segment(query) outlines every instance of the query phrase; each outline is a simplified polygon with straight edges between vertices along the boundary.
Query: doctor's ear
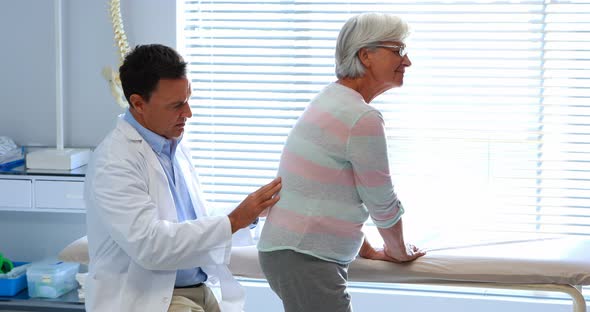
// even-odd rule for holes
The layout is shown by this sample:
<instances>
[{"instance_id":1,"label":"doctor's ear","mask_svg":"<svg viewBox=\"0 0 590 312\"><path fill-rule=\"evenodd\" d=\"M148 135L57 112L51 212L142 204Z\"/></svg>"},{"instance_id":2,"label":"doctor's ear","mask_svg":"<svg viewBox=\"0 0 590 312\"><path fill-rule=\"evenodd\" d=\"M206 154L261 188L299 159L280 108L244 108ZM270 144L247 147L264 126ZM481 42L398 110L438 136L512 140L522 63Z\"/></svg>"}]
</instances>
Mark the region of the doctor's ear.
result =
<instances>
[{"instance_id":1,"label":"doctor's ear","mask_svg":"<svg viewBox=\"0 0 590 312\"><path fill-rule=\"evenodd\" d=\"M143 112L143 107L145 103L144 99L138 94L132 94L129 99L129 101L131 104L132 108L136 110L138 112Z\"/></svg>"}]
</instances>

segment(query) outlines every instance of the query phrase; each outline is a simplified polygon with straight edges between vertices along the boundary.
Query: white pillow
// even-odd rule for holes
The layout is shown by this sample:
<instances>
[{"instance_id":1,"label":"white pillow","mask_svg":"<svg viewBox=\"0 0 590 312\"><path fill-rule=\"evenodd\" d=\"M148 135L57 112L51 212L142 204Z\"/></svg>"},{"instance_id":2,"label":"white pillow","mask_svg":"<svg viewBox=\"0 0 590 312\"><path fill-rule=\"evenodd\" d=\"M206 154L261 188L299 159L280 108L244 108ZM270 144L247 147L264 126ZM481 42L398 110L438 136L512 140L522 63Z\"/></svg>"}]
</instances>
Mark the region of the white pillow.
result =
<instances>
[{"instance_id":1,"label":"white pillow","mask_svg":"<svg viewBox=\"0 0 590 312\"><path fill-rule=\"evenodd\" d=\"M84 236L74 241L67 246L59 253L58 258L63 261L68 262L76 262L87 265L89 263L88 246L87 238L88 237Z\"/></svg>"}]
</instances>

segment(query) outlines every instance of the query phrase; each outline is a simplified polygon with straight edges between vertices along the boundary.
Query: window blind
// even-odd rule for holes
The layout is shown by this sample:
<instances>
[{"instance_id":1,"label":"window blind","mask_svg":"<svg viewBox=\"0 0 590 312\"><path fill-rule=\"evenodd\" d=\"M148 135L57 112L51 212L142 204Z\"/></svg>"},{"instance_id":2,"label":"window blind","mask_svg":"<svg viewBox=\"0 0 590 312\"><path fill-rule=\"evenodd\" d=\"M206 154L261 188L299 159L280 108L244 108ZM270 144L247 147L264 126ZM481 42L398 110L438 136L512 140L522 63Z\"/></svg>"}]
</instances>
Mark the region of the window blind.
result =
<instances>
[{"instance_id":1,"label":"window blind","mask_svg":"<svg viewBox=\"0 0 590 312\"><path fill-rule=\"evenodd\" d=\"M334 46L339 29L351 15L371 11L387 12L402 16L411 25L412 33L407 42L412 66L406 71L405 84L378 97L372 104L383 113L387 128L391 170L396 189L407 210L407 217L423 228L458 224L475 228L509 232L589 235L590 231L590 30L590 4L581 1L539 0L507 1L428 1L242 0L186 1L180 19L183 45L179 48L188 61L193 90L191 101L193 112L184 139L190 143L207 200L218 206L234 206L248 194L275 177L282 147L291 128L312 97L334 79Z\"/></svg>"}]
</instances>

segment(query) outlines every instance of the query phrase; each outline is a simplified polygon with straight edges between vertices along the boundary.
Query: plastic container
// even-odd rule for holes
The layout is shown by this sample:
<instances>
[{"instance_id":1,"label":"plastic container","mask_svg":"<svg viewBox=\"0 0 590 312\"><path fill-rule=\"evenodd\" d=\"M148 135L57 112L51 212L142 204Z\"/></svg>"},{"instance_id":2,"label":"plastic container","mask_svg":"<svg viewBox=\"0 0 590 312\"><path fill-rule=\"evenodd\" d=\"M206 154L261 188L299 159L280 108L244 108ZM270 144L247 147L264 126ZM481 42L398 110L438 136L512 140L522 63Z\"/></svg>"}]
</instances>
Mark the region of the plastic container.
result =
<instances>
[{"instance_id":1,"label":"plastic container","mask_svg":"<svg viewBox=\"0 0 590 312\"><path fill-rule=\"evenodd\" d=\"M78 287L78 284L75 278L75 276L79 269L79 263L56 261L58 260L45 260L45 261L33 263L27 270L27 275L28 291L29 297L56 298Z\"/></svg>"},{"instance_id":2,"label":"plastic container","mask_svg":"<svg viewBox=\"0 0 590 312\"><path fill-rule=\"evenodd\" d=\"M27 287L27 281L25 271L23 273L14 278L0 278L0 296L13 296L17 294L22 290ZM28 263L26 262L13 262L14 266L17 267L23 265Z\"/></svg>"}]
</instances>

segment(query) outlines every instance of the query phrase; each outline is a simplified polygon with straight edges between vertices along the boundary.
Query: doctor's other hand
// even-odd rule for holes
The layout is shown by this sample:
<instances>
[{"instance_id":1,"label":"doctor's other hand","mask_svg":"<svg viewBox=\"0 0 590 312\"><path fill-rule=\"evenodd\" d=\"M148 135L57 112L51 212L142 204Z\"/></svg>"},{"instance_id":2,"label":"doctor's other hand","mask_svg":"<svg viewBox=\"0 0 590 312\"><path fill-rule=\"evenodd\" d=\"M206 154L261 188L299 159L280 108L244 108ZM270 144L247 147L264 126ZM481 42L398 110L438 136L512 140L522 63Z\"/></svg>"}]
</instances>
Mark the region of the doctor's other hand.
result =
<instances>
[{"instance_id":1,"label":"doctor's other hand","mask_svg":"<svg viewBox=\"0 0 590 312\"><path fill-rule=\"evenodd\" d=\"M399 250L392 252L385 244L383 248L375 248L368 244L364 244L359 252L359 256L369 259L374 260L380 260L392 262L396 263L409 262L415 260L420 257L425 255L426 252L411 244L405 244L405 250Z\"/></svg>"},{"instance_id":2,"label":"doctor's other hand","mask_svg":"<svg viewBox=\"0 0 590 312\"><path fill-rule=\"evenodd\" d=\"M273 206L279 199L278 193L282 186L280 177L278 177L268 184L263 186L254 192L248 195L228 216L231 226L232 233L235 233L236 231L249 225L266 209Z\"/></svg>"}]
</instances>

